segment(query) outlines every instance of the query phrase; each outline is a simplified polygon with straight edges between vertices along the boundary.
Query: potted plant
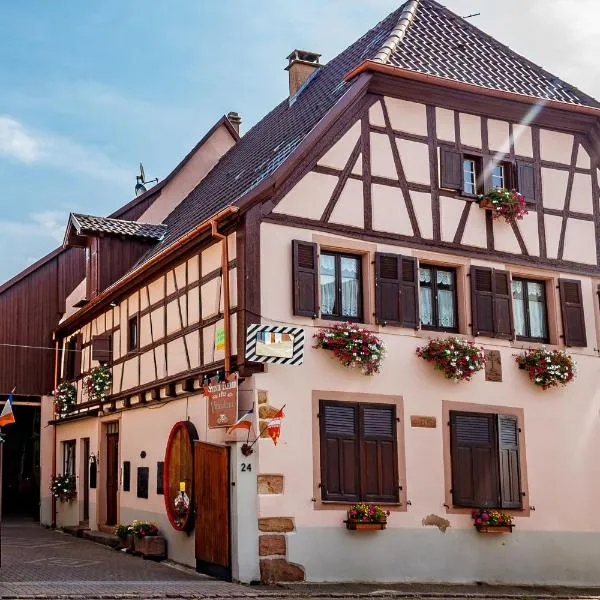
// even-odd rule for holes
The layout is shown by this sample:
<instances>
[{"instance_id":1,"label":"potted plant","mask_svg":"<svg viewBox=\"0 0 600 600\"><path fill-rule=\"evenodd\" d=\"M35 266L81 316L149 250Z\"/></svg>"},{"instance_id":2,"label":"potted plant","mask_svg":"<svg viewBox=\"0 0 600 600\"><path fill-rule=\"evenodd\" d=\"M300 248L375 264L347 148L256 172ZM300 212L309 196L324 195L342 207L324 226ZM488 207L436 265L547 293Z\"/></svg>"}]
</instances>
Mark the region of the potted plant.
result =
<instances>
[{"instance_id":1,"label":"potted plant","mask_svg":"<svg viewBox=\"0 0 600 600\"><path fill-rule=\"evenodd\" d=\"M509 190L505 188L493 188L485 194L478 197L479 207L490 210L495 219L503 217L507 223L514 223L518 220L522 219L524 215L528 214L526 207L526 200L524 196L515 190Z\"/></svg>"},{"instance_id":2,"label":"potted plant","mask_svg":"<svg viewBox=\"0 0 600 600\"><path fill-rule=\"evenodd\" d=\"M381 365L385 354L385 347L382 341L371 332L351 323L339 323L330 328L321 329L314 336L316 341L314 347L332 351L335 357L346 367L359 367L365 375L373 375L380 372Z\"/></svg>"},{"instance_id":3,"label":"potted plant","mask_svg":"<svg viewBox=\"0 0 600 600\"><path fill-rule=\"evenodd\" d=\"M131 530L134 537L134 541L135 551L144 557L153 558L162 558L166 556L166 542L165 538L159 535L158 527L153 522L134 520L131 526Z\"/></svg>"},{"instance_id":4,"label":"potted plant","mask_svg":"<svg viewBox=\"0 0 600 600\"><path fill-rule=\"evenodd\" d=\"M565 386L575 378L576 374L576 363L570 355L561 350L549 350L545 348L535 349L531 348L516 356L515 360L520 368L527 371L530 379L536 386L540 386L544 390L561 385Z\"/></svg>"},{"instance_id":5,"label":"potted plant","mask_svg":"<svg viewBox=\"0 0 600 600\"><path fill-rule=\"evenodd\" d=\"M50 486L50 489L53 496L62 503L71 502L77 497L76 486L76 479L74 475L70 474L60 474L52 478Z\"/></svg>"},{"instance_id":6,"label":"potted plant","mask_svg":"<svg viewBox=\"0 0 600 600\"><path fill-rule=\"evenodd\" d=\"M114 529L114 533L119 539L121 544L121 548L127 550L125 551L131 552L135 549L134 538L131 525L127 525L117 524Z\"/></svg>"},{"instance_id":7,"label":"potted plant","mask_svg":"<svg viewBox=\"0 0 600 600\"><path fill-rule=\"evenodd\" d=\"M513 522L513 518L510 514L494 510L481 509L473 511L472 515L474 526L479 533L511 533L514 526Z\"/></svg>"},{"instance_id":8,"label":"potted plant","mask_svg":"<svg viewBox=\"0 0 600 600\"><path fill-rule=\"evenodd\" d=\"M75 385L71 382L60 383L54 393L55 401L55 411L57 416L63 418L76 407L77 391Z\"/></svg>"},{"instance_id":9,"label":"potted plant","mask_svg":"<svg viewBox=\"0 0 600 600\"><path fill-rule=\"evenodd\" d=\"M486 359L483 348L477 347L474 343L453 337L434 339L429 341L427 345L416 349L416 355L433 364L435 369L441 371L447 379L458 381L470 381L473 375L484 368Z\"/></svg>"},{"instance_id":10,"label":"potted plant","mask_svg":"<svg viewBox=\"0 0 600 600\"><path fill-rule=\"evenodd\" d=\"M85 383L88 399L91 401L101 402L105 400L108 395L108 392L112 377L110 369L107 365L101 365L94 368L86 378Z\"/></svg>"},{"instance_id":11,"label":"potted plant","mask_svg":"<svg viewBox=\"0 0 600 600\"><path fill-rule=\"evenodd\" d=\"M346 524L347 529L354 531L365 531L382 530L386 528L387 524L387 518L391 513L378 505L372 504L359 503L352 506L348 509Z\"/></svg>"}]
</instances>

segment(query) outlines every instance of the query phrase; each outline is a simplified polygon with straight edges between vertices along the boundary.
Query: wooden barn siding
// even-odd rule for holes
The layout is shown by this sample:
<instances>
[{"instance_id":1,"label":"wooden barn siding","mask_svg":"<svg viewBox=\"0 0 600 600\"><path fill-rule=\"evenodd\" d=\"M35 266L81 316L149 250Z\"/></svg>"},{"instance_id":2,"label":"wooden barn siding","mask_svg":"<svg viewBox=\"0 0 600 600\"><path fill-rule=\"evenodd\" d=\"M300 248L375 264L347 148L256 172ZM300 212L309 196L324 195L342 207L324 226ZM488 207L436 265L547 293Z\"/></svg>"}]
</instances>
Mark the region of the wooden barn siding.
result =
<instances>
[{"instance_id":1,"label":"wooden barn siding","mask_svg":"<svg viewBox=\"0 0 600 600\"><path fill-rule=\"evenodd\" d=\"M64 310L66 297L81 281L85 277L84 249L74 248L62 252L10 287L0 293L0 344L13 344L17 347L8 346L0 346L0 394L6 394L15 386L16 394L33 395L41 395L50 392L53 387L54 352L51 332L56 328ZM36 348L27 348L19 347L24 345Z\"/></svg>"},{"instance_id":2,"label":"wooden barn siding","mask_svg":"<svg viewBox=\"0 0 600 600\"><path fill-rule=\"evenodd\" d=\"M101 292L124 275L128 271L132 268L137 261L154 245L135 240L119 239L108 237L98 238L98 259L99 263L98 282L98 291Z\"/></svg>"}]
</instances>

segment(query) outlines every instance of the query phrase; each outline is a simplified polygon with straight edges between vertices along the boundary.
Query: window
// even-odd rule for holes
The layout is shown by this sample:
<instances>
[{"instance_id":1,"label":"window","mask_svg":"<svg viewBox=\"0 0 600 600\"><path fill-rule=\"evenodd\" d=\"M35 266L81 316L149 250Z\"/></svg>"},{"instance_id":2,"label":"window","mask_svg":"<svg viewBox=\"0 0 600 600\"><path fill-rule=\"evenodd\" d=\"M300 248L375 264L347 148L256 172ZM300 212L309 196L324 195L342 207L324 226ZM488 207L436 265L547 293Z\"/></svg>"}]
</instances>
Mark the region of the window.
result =
<instances>
[{"instance_id":1,"label":"window","mask_svg":"<svg viewBox=\"0 0 600 600\"><path fill-rule=\"evenodd\" d=\"M65 345L64 370L64 381L72 381L81 374L81 359L83 339L81 334L77 334L68 340Z\"/></svg>"},{"instance_id":2,"label":"window","mask_svg":"<svg viewBox=\"0 0 600 600\"><path fill-rule=\"evenodd\" d=\"M451 442L452 488L453 505L461 507L522 508L522 502L519 445L519 429L517 416L512 415L450 411Z\"/></svg>"},{"instance_id":3,"label":"window","mask_svg":"<svg viewBox=\"0 0 600 600\"><path fill-rule=\"evenodd\" d=\"M505 166L501 164L499 165L495 165L492 169L491 175L492 181L492 187L497 188L506 188Z\"/></svg>"},{"instance_id":4,"label":"window","mask_svg":"<svg viewBox=\"0 0 600 600\"><path fill-rule=\"evenodd\" d=\"M92 337L92 360L95 360L101 363L107 363L112 361L112 334L103 334Z\"/></svg>"},{"instance_id":5,"label":"window","mask_svg":"<svg viewBox=\"0 0 600 600\"><path fill-rule=\"evenodd\" d=\"M476 195L478 192L478 185L477 183L479 175L479 163L478 159L471 157L464 157L463 162L463 192L470 195Z\"/></svg>"},{"instance_id":6,"label":"window","mask_svg":"<svg viewBox=\"0 0 600 600\"><path fill-rule=\"evenodd\" d=\"M320 256L320 267L321 315L325 318L340 318L353 321L360 321L362 317L361 263L361 257L352 255L328 252L322 252Z\"/></svg>"},{"instance_id":7,"label":"window","mask_svg":"<svg viewBox=\"0 0 600 600\"><path fill-rule=\"evenodd\" d=\"M130 318L128 322L128 351L131 352L137 350L139 345L138 328L138 315Z\"/></svg>"},{"instance_id":8,"label":"window","mask_svg":"<svg viewBox=\"0 0 600 600\"><path fill-rule=\"evenodd\" d=\"M548 341L547 315L544 282L530 280L518 278L513 278L512 283L513 307L515 333L518 339L544 342Z\"/></svg>"},{"instance_id":9,"label":"window","mask_svg":"<svg viewBox=\"0 0 600 600\"><path fill-rule=\"evenodd\" d=\"M396 427L396 406L385 404L355 403L337 401L321 400L319 404L321 480L321 493L323 501L343 502L376 502L399 503L398 459Z\"/></svg>"},{"instance_id":10,"label":"window","mask_svg":"<svg viewBox=\"0 0 600 600\"><path fill-rule=\"evenodd\" d=\"M424 265L419 268L419 277L420 311L422 327L426 329L438 329L446 331L457 331L458 327L456 305L456 277L454 269Z\"/></svg>"},{"instance_id":11,"label":"window","mask_svg":"<svg viewBox=\"0 0 600 600\"><path fill-rule=\"evenodd\" d=\"M76 466L75 461L76 441L74 440L63 441L63 474L75 475L75 470Z\"/></svg>"}]
</instances>

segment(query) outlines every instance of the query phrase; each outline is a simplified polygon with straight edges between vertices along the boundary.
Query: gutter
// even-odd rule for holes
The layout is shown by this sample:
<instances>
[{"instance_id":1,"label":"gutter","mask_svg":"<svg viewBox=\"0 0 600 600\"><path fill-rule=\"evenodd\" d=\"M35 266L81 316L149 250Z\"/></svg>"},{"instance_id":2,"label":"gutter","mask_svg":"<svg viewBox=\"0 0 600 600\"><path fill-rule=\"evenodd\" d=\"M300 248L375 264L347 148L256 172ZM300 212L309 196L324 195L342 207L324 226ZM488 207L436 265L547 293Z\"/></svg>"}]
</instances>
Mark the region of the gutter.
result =
<instances>
[{"instance_id":1,"label":"gutter","mask_svg":"<svg viewBox=\"0 0 600 600\"><path fill-rule=\"evenodd\" d=\"M573 104L555 100L546 100L523 94L492 89L474 84L465 83L437 76L417 72L403 68L379 63L372 60L366 60L345 75L345 81L350 81L355 77L366 72L374 72L389 75L400 78L422 82L457 90L463 91L534 105L542 104L546 107L582 114L600 117L600 108Z\"/></svg>"}]
</instances>

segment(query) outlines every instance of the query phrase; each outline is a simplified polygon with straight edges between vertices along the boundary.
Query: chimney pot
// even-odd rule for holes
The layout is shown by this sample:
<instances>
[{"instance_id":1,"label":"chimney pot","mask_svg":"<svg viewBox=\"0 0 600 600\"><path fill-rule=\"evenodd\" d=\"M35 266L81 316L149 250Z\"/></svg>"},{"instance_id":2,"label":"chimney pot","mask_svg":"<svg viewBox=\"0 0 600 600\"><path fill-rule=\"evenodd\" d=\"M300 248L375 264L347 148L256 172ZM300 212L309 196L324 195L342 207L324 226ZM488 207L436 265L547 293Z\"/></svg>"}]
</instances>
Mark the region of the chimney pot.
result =
<instances>
[{"instance_id":1,"label":"chimney pot","mask_svg":"<svg viewBox=\"0 0 600 600\"><path fill-rule=\"evenodd\" d=\"M321 54L296 49L288 55L288 65L286 68L289 74L289 89L290 97L293 96L313 72L322 67L320 60Z\"/></svg>"},{"instance_id":2,"label":"chimney pot","mask_svg":"<svg viewBox=\"0 0 600 600\"><path fill-rule=\"evenodd\" d=\"M227 114L227 117L233 127L234 127L238 134L240 133L240 126L242 122L242 120L241 116L236 112L232 111Z\"/></svg>"}]
</instances>

